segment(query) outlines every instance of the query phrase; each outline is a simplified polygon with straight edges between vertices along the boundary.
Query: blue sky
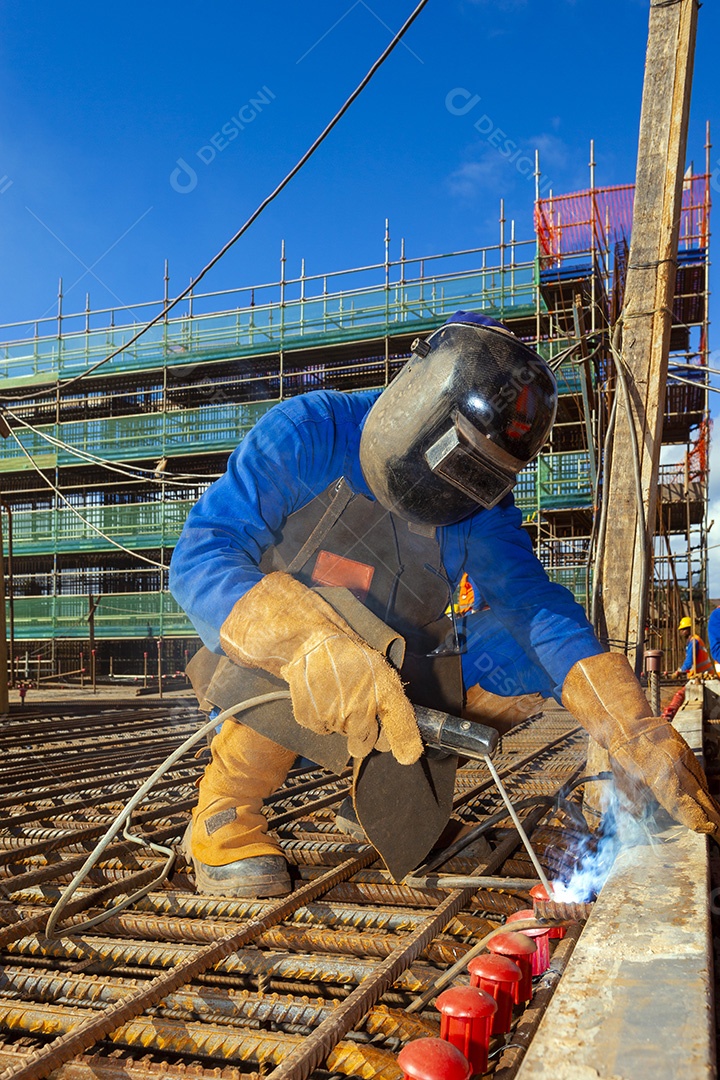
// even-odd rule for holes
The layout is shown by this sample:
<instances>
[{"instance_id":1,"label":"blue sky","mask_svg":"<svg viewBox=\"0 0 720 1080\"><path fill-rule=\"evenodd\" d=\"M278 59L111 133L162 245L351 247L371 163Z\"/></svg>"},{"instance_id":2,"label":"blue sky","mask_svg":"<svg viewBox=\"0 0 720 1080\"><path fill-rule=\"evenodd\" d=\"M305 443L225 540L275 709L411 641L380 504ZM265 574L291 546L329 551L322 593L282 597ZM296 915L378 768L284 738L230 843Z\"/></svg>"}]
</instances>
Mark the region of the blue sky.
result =
<instances>
[{"instance_id":1,"label":"blue sky","mask_svg":"<svg viewBox=\"0 0 720 1080\"><path fill-rule=\"evenodd\" d=\"M164 258L169 259L171 292L179 291L281 178L336 110L412 9L414 0L281 0L272 4L160 2L99 5L85 1L11 3L3 7L0 40L0 84L4 121L0 135L0 208L4 255L0 265L0 322L38 318L55 310L58 277L65 279L65 310L81 310L88 290L93 307L155 299L161 296ZM594 137L598 185L633 181L648 18L648 0L545 0L431 0L407 36L317 155L206 280L206 288L217 289L277 279L281 238L287 241L287 274L298 274L302 256L310 273L381 261L385 218L389 218L393 258L403 235L411 257L496 242L499 199L505 197L507 218L516 217L518 236L532 237L533 182L476 131L475 122L484 115L530 156L539 147L544 178L557 193L588 186L589 140ZM720 25L717 4L700 9L688 155L700 170L704 162L705 120L717 131L715 194L720 193L720 136L716 56ZM477 103L464 115L447 107L448 94L459 88ZM196 175L188 179L178 162L188 162Z\"/></svg>"}]
</instances>

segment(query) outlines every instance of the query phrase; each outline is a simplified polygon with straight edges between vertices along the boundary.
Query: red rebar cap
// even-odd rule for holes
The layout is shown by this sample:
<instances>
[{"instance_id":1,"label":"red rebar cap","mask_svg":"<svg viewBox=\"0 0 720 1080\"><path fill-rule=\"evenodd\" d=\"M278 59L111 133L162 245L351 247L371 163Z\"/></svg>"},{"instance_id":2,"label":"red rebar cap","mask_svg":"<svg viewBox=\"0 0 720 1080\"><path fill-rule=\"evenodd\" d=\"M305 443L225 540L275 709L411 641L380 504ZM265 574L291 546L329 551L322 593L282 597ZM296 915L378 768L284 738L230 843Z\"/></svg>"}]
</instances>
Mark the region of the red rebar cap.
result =
<instances>
[{"instance_id":1,"label":"red rebar cap","mask_svg":"<svg viewBox=\"0 0 720 1080\"><path fill-rule=\"evenodd\" d=\"M506 925L521 920L531 920L537 917L533 909L524 909L508 916L506 920ZM530 937L537 937L548 934L551 928L549 925L545 927L529 928L518 931L518 932Z\"/></svg>"},{"instance_id":2,"label":"red rebar cap","mask_svg":"<svg viewBox=\"0 0 720 1080\"><path fill-rule=\"evenodd\" d=\"M486 946L490 951L511 957L516 956L528 958L536 951L536 943L522 932L509 932L498 934L489 940Z\"/></svg>"},{"instance_id":3,"label":"red rebar cap","mask_svg":"<svg viewBox=\"0 0 720 1080\"><path fill-rule=\"evenodd\" d=\"M509 957L501 954L487 953L472 958L468 964L468 969L473 979L485 979L495 982L518 982L521 977L520 969Z\"/></svg>"},{"instance_id":4,"label":"red rebar cap","mask_svg":"<svg viewBox=\"0 0 720 1080\"><path fill-rule=\"evenodd\" d=\"M443 1015L447 1015L457 1018L466 1018L470 1019L485 1018L494 1015L497 1009L497 1003L493 997L479 988L464 985L450 988L439 995L435 1003L436 1007Z\"/></svg>"},{"instance_id":5,"label":"red rebar cap","mask_svg":"<svg viewBox=\"0 0 720 1080\"><path fill-rule=\"evenodd\" d=\"M403 1047L398 1056L398 1063L402 1069L405 1080L469 1080L471 1073L471 1067L462 1053L450 1043L442 1039L429 1037L415 1040Z\"/></svg>"},{"instance_id":6,"label":"red rebar cap","mask_svg":"<svg viewBox=\"0 0 720 1080\"><path fill-rule=\"evenodd\" d=\"M529 891L530 896L535 900L546 901L550 900L550 897L545 887L540 882L532 887Z\"/></svg>"}]
</instances>

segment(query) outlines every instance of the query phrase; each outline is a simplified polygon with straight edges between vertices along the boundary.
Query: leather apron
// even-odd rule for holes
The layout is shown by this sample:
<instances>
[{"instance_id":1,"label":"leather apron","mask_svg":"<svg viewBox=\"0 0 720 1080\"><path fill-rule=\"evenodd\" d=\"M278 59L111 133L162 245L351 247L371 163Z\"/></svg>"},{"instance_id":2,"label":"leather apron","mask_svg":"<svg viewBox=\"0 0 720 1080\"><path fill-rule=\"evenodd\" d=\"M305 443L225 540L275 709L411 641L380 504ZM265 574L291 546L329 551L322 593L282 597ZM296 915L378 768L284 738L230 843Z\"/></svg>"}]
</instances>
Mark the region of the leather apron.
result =
<instances>
[{"instance_id":1,"label":"leather apron","mask_svg":"<svg viewBox=\"0 0 720 1080\"><path fill-rule=\"evenodd\" d=\"M316 588L361 636L398 666L412 702L459 715L463 704L460 655L447 649L452 646L452 625L444 614L451 599L451 587L444 570L435 531L415 530L373 500L351 492L342 478L303 508L288 517L274 545L265 552L259 568L265 573L287 571L308 587ZM451 809L457 758L429 750L414 766L400 766L390 754L374 752L354 767L354 799L360 822L397 880L413 869L429 850L446 825ZM238 702L288 686L284 681L257 669L247 669L203 648L191 660L187 669L202 708L228 708ZM350 759L344 735L318 735L296 723L289 700L269 703L242 714L242 721L285 747L340 773Z\"/></svg>"}]
</instances>

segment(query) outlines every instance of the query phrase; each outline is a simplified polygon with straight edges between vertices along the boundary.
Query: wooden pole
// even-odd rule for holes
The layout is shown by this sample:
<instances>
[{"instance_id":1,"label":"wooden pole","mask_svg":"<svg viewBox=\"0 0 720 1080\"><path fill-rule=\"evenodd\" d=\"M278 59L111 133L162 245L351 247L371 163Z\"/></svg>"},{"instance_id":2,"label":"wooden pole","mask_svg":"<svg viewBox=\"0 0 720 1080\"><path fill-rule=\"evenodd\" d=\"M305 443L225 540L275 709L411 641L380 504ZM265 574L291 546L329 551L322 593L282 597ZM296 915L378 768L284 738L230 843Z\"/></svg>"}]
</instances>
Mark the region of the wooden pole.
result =
<instances>
[{"instance_id":1,"label":"wooden pole","mask_svg":"<svg viewBox=\"0 0 720 1080\"><path fill-rule=\"evenodd\" d=\"M639 673L642 666L643 643L649 586L650 556L655 527L659 461L665 401L670 329L673 303L690 96L697 20L698 0L651 0L635 191L633 225L623 311L622 360L639 457L639 484L634 463L636 457L626 404L620 397L610 475L608 520L612 523L600 562L602 580L599 631L617 649L626 648L631 663ZM642 495L642 514L639 514L639 487ZM615 392L623 395L621 384Z\"/></svg>"}]
</instances>

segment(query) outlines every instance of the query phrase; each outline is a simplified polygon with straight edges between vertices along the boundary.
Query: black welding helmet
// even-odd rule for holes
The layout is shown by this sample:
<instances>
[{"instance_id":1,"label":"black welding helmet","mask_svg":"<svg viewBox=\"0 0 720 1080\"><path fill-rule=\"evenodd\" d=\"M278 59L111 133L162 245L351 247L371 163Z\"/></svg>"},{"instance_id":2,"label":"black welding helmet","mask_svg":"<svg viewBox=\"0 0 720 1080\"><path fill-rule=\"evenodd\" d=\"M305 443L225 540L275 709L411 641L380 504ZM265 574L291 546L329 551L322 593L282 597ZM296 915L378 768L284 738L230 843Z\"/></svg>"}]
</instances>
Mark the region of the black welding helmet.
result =
<instances>
[{"instance_id":1,"label":"black welding helmet","mask_svg":"<svg viewBox=\"0 0 720 1080\"><path fill-rule=\"evenodd\" d=\"M427 339L413 342L413 355L368 412L360 443L360 462L368 487L383 506L411 522L439 526L458 522L478 509L494 507L515 485L518 473L538 455L553 424L557 402L556 380L546 362L497 321L474 313L460 311Z\"/></svg>"}]
</instances>

